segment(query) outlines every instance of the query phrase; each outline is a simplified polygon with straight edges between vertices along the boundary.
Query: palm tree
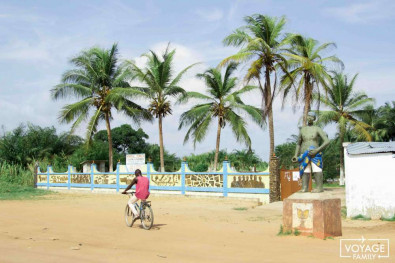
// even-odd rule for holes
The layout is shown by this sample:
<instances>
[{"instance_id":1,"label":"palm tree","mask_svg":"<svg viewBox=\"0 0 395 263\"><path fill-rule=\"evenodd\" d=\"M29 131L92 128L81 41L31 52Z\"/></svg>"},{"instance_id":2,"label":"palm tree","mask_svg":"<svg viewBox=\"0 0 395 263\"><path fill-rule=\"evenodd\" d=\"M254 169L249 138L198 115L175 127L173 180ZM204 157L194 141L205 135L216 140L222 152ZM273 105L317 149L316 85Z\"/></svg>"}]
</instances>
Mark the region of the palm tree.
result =
<instances>
[{"instance_id":1,"label":"palm tree","mask_svg":"<svg viewBox=\"0 0 395 263\"><path fill-rule=\"evenodd\" d=\"M299 35L288 35L291 43L291 47L286 54L289 57L288 64L290 68L289 75L284 75L282 82L283 86L285 86L284 93L284 98L286 98L289 92L296 82L298 82L295 90L297 99L301 98L304 102L303 121L303 125L306 125L307 115L311 107L313 93L320 94L319 86L322 85L326 90L327 86L325 80L330 79L327 66L328 62L337 63L343 66L342 62L335 56L323 57L322 52L337 46L333 43L326 43L319 45L317 40Z\"/></svg>"},{"instance_id":2,"label":"palm tree","mask_svg":"<svg viewBox=\"0 0 395 263\"><path fill-rule=\"evenodd\" d=\"M393 102L386 102L384 106L379 107L378 112L379 117L380 121L379 127L377 127L384 131L383 132L383 140L386 141L395 141L395 101L391 101Z\"/></svg>"},{"instance_id":3,"label":"palm tree","mask_svg":"<svg viewBox=\"0 0 395 263\"><path fill-rule=\"evenodd\" d=\"M172 97L177 98L181 95L186 94L186 91L181 87L179 85L180 80L187 71L196 64L193 64L187 67L180 72L173 78L173 61L176 50L169 51L169 44L164 53L159 57L155 52L151 51L144 55L148 60L145 68L139 68L136 64L131 63L135 77L145 86L141 87L133 87L130 90L130 94L138 95L149 100L150 101L149 112L158 119L160 150L160 168L163 173L164 171L164 156L163 129L162 124L165 117L172 114L172 106L169 99Z\"/></svg>"},{"instance_id":4,"label":"palm tree","mask_svg":"<svg viewBox=\"0 0 395 263\"><path fill-rule=\"evenodd\" d=\"M214 160L214 169L217 169L218 157L220 143L221 131L228 122L237 140L244 142L250 149L251 145L251 141L246 129L246 123L241 116L236 113L236 111L243 112L247 114L257 123L262 126L263 121L260 109L243 103L240 96L245 93L255 89L255 86L246 86L239 90L235 90L237 82L237 77L230 77L237 67L237 63L231 63L226 67L224 77L219 70L214 68L209 69L202 74L196 75L205 81L209 96L198 92L188 92L183 99L186 100L192 98L205 100L206 103L196 105L181 115L179 129L185 126L190 126L185 136L184 143L192 137L194 146L205 138L208 128L212 121L217 120L217 129L216 148Z\"/></svg>"},{"instance_id":5,"label":"palm tree","mask_svg":"<svg viewBox=\"0 0 395 263\"><path fill-rule=\"evenodd\" d=\"M230 156L229 155L229 159L238 172L251 172L251 168L257 169L256 168L256 166L260 164L262 162L260 159L253 151L244 149L242 150L234 150Z\"/></svg>"},{"instance_id":6,"label":"palm tree","mask_svg":"<svg viewBox=\"0 0 395 263\"><path fill-rule=\"evenodd\" d=\"M327 94L324 96L320 96L320 102L329 108L329 110L323 111L319 111L319 118L318 123L327 124L332 122L337 123L340 143L340 184L344 184L344 172L343 167L344 159L343 146L342 146L347 127L351 128L354 133L369 141L372 139L368 130L370 126L367 124L357 119L358 115L364 112L364 107L374 102L373 99L368 97L364 92L354 92L354 86L357 76L352 77L351 81L349 83L347 76L342 73L334 73L333 77L329 82L329 86L327 90Z\"/></svg>"},{"instance_id":7,"label":"palm tree","mask_svg":"<svg viewBox=\"0 0 395 263\"><path fill-rule=\"evenodd\" d=\"M277 69L279 68L286 73L286 60L282 53L289 40L288 38L282 35L283 28L286 22L285 17L273 17L257 14L243 18L247 25L237 29L223 40L223 43L228 46L242 47L237 53L223 60L220 64L222 66L232 61L246 62L251 61L245 79L249 81L254 79L258 81L258 85L262 94L262 108L263 116L268 119L270 142L270 156L274 155L274 132L272 104L276 92L277 80ZM261 82L261 77L265 78L263 88ZM271 78L274 78L274 86L271 85Z\"/></svg>"},{"instance_id":8,"label":"palm tree","mask_svg":"<svg viewBox=\"0 0 395 263\"><path fill-rule=\"evenodd\" d=\"M386 133L387 135L386 130L383 124L384 119L382 117L381 106L379 109L375 109L372 105L367 105L363 110L363 111L359 116L361 120L362 121L370 126L368 130L372 138L372 141L385 141ZM361 139L361 136L353 135L354 136L356 141L362 141L364 140L363 135Z\"/></svg>"},{"instance_id":9,"label":"palm tree","mask_svg":"<svg viewBox=\"0 0 395 263\"><path fill-rule=\"evenodd\" d=\"M86 134L86 140L88 144L96 131L98 125L103 119L106 124L109 146L109 171L113 172L113 159L111 130L110 121L112 118L112 109L122 112L133 118L134 121L138 122L142 119L150 119L149 113L133 102L122 95L122 91L129 87L128 80L131 80L131 69L125 64L118 64L118 49L116 43L109 50L96 47L83 51L69 61L76 67L65 72L62 77L61 84L56 85L51 91L52 98L56 100L63 98L76 98L81 100L74 103L64 106L60 114L59 118L61 122L68 123L73 122L71 129L71 134L83 122L89 119Z\"/></svg>"}]
</instances>

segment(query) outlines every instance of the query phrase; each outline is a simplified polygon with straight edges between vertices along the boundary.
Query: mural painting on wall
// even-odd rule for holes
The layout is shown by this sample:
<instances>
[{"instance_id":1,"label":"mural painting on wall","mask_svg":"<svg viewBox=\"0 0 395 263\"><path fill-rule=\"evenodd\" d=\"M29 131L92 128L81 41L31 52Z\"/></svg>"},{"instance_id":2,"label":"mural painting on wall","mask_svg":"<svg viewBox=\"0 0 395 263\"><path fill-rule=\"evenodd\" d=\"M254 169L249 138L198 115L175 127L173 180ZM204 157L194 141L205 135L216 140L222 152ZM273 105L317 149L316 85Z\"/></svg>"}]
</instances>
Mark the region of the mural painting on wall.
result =
<instances>
[{"instance_id":1,"label":"mural painting on wall","mask_svg":"<svg viewBox=\"0 0 395 263\"><path fill-rule=\"evenodd\" d=\"M232 176L233 178L231 185L232 188L265 188L265 186L261 176L253 175L242 175L240 176Z\"/></svg>"},{"instance_id":2,"label":"mural painting on wall","mask_svg":"<svg viewBox=\"0 0 395 263\"><path fill-rule=\"evenodd\" d=\"M37 180L38 183L46 183L47 181L47 175L38 175Z\"/></svg>"},{"instance_id":3,"label":"mural painting on wall","mask_svg":"<svg viewBox=\"0 0 395 263\"><path fill-rule=\"evenodd\" d=\"M134 177L135 179L135 175L134 174L132 175L121 175L120 178L120 184L123 185L129 185L132 181Z\"/></svg>"},{"instance_id":4,"label":"mural painting on wall","mask_svg":"<svg viewBox=\"0 0 395 263\"><path fill-rule=\"evenodd\" d=\"M95 175L94 178L94 184L116 184L116 175Z\"/></svg>"},{"instance_id":5,"label":"mural painting on wall","mask_svg":"<svg viewBox=\"0 0 395 263\"><path fill-rule=\"evenodd\" d=\"M206 175L187 175L189 174L185 175L185 185L191 187L223 187L223 182L222 175L212 174L211 176L210 174Z\"/></svg>"},{"instance_id":6,"label":"mural painting on wall","mask_svg":"<svg viewBox=\"0 0 395 263\"><path fill-rule=\"evenodd\" d=\"M71 183L74 184L90 184L90 175L84 174L82 175L71 175Z\"/></svg>"},{"instance_id":7,"label":"mural painting on wall","mask_svg":"<svg viewBox=\"0 0 395 263\"><path fill-rule=\"evenodd\" d=\"M51 175L50 178L50 183L68 183L68 175Z\"/></svg>"},{"instance_id":8,"label":"mural painting on wall","mask_svg":"<svg viewBox=\"0 0 395 263\"><path fill-rule=\"evenodd\" d=\"M181 175L179 174L175 174L173 175L152 175L151 178L152 183L157 186L180 186L181 184Z\"/></svg>"}]
</instances>

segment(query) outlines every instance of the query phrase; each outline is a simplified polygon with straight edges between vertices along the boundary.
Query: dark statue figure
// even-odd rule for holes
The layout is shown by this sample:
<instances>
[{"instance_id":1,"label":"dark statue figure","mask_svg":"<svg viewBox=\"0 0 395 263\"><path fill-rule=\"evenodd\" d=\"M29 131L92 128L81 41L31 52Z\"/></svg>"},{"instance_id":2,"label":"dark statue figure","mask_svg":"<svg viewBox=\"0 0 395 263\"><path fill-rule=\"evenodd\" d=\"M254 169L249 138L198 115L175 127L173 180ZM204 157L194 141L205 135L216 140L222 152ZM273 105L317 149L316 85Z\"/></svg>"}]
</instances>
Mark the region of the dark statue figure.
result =
<instances>
[{"instance_id":1,"label":"dark statue figure","mask_svg":"<svg viewBox=\"0 0 395 263\"><path fill-rule=\"evenodd\" d=\"M323 176L322 169L323 165L322 160L322 150L326 148L330 142L325 132L319 127L314 125L315 117L315 112L309 112L307 118L307 126L303 126L300 130L300 135L299 135L294 157L292 159L293 162L299 162L300 175L302 179L302 188L301 192L308 192L309 183L311 174L314 173L316 185L316 189L311 192L323 192Z\"/></svg>"}]
</instances>

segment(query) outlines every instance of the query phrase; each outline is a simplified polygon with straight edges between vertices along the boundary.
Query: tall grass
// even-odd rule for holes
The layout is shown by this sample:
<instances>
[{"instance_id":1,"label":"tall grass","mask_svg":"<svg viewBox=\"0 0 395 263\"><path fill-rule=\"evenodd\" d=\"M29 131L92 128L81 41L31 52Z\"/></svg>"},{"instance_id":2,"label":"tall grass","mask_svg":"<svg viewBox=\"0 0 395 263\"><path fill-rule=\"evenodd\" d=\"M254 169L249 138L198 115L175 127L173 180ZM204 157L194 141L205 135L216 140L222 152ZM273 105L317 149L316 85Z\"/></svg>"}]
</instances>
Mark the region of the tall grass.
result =
<instances>
[{"instance_id":1,"label":"tall grass","mask_svg":"<svg viewBox=\"0 0 395 263\"><path fill-rule=\"evenodd\" d=\"M21 185L26 186L33 186L34 184L34 167L31 165L27 167L29 168L25 168L21 165L17 164L11 164L6 162L2 162L1 164L0 162L0 183L8 183Z\"/></svg>"},{"instance_id":2,"label":"tall grass","mask_svg":"<svg viewBox=\"0 0 395 263\"><path fill-rule=\"evenodd\" d=\"M39 189L34 189L34 165L32 164L26 168L21 165L15 164L11 164L3 161L0 165L0 200L16 200L31 199L51 193L50 191Z\"/></svg>"}]
</instances>

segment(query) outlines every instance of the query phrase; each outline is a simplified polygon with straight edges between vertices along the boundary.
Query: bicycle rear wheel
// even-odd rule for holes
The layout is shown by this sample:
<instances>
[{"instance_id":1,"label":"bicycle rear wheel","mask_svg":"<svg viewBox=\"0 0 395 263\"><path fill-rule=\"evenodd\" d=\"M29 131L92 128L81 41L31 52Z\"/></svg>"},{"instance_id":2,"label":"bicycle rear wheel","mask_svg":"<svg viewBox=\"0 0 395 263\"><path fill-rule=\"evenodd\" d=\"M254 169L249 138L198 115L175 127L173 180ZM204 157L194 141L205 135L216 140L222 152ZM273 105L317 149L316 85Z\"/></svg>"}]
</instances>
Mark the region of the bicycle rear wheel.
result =
<instances>
[{"instance_id":1,"label":"bicycle rear wheel","mask_svg":"<svg viewBox=\"0 0 395 263\"><path fill-rule=\"evenodd\" d=\"M142 210L141 213L141 221L143 228L147 230L151 229L152 225L153 225L154 217L152 208L148 205L144 205Z\"/></svg>"},{"instance_id":2,"label":"bicycle rear wheel","mask_svg":"<svg viewBox=\"0 0 395 263\"><path fill-rule=\"evenodd\" d=\"M125 210L125 222L128 227L132 227L135 220L134 219L134 215L128 204L127 203Z\"/></svg>"}]
</instances>

